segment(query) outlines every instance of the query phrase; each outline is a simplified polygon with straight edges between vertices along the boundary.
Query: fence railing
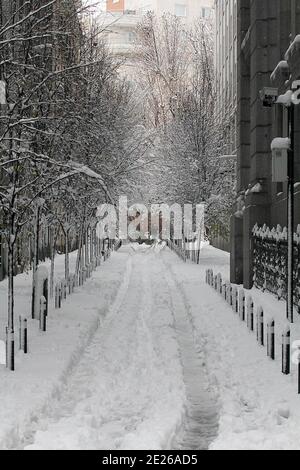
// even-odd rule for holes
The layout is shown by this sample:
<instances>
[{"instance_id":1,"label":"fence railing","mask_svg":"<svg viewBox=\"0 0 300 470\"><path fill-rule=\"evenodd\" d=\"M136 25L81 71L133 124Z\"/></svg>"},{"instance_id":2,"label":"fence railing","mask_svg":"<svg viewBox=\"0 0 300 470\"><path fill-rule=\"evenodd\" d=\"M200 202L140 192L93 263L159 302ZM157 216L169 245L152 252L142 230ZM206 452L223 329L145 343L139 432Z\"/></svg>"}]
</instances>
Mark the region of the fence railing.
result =
<instances>
[{"instance_id":1,"label":"fence railing","mask_svg":"<svg viewBox=\"0 0 300 470\"><path fill-rule=\"evenodd\" d=\"M188 248L186 248L186 244L184 243L180 240L171 240L171 239L166 241L169 248L173 251L185 262L189 260L194 263L199 264L200 260L200 250L197 242L193 243L190 243Z\"/></svg>"},{"instance_id":2,"label":"fence railing","mask_svg":"<svg viewBox=\"0 0 300 470\"><path fill-rule=\"evenodd\" d=\"M262 227L255 225L252 236L253 244L253 261L254 277L253 279L255 287L263 291L267 291L276 295L279 300L287 298L287 276L288 244L287 229L279 227L271 229L265 225ZM294 236L294 303L300 314L300 224Z\"/></svg>"}]
</instances>

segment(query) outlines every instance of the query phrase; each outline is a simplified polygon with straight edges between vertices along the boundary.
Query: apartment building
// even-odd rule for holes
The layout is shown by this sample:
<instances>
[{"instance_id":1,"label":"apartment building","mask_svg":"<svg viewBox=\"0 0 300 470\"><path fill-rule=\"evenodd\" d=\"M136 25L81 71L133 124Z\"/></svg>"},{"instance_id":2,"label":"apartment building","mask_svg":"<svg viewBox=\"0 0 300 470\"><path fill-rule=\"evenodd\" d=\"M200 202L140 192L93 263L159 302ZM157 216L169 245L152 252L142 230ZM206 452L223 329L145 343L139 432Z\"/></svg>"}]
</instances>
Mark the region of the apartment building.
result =
<instances>
[{"instance_id":1,"label":"apartment building","mask_svg":"<svg viewBox=\"0 0 300 470\"><path fill-rule=\"evenodd\" d=\"M237 0L215 0L214 4L215 10L215 62L216 90L217 100L216 105L217 119L224 128L224 140L226 144L226 154L236 156L236 138L237 90Z\"/></svg>"},{"instance_id":2,"label":"apartment building","mask_svg":"<svg viewBox=\"0 0 300 470\"><path fill-rule=\"evenodd\" d=\"M213 0L121 0L107 0L106 7L106 15L105 22L108 30L107 39L109 45L115 54L123 58L131 59L134 51L135 37L135 29L142 16L149 11L153 11L158 15L162 15L166 13L172 14L182 18L188 22L192 22L198 17L207 18L211 18L213 14Z\"/></svg>"},{"instance_id":3,"label":"apartment building","mask_svg":"<svg viewBox=\"0 0 300 470\"><path fill-rule=\"evenodd\" d=\"M293 0L238 0L237 5L238 27L237 35L238 49L238 114L238 189L237 201L232 219L231 236L231 280L236 283L243 283L246 288L252 287L254 254L253 245L253 228L256 223L260 226L265 224L271 228L279 224L283 227L287 225L287 176L280 182L276 181L272 169L271 141L276 137L288 137L288 110L285 106L277 105L266 107L262 102L260 93L265 87L274 89L280 94L284 94L300 76L300 45L299 41L300 27L300 2ZM295 105L295 127L294 131L295 149L294 171L295 177L295 230L300 221L300 139L300 107Z\"/></svg>"}]
</instances>

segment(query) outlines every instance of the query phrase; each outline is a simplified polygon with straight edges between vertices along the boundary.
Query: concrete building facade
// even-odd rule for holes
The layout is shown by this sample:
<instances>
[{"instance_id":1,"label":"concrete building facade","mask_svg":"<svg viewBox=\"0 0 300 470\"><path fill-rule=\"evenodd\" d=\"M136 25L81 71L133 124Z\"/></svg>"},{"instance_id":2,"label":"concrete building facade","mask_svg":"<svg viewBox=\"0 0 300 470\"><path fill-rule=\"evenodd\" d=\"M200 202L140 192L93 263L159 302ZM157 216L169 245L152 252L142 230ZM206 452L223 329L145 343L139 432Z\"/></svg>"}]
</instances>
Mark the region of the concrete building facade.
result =
<instances>
[{"instance_id":1,"label":"concrete building facade","mask_svg":"<svg viewBox=\"0 0 300 470\"><path fill-rule=\"evenodd\" d=\"M252 231L255 224L266 224L270 227L287 226L287 182L274 183L272 176L272 162L271 143L274 137L288 137L288 112L286 106L278 105L263 107L260 92L265 87L277 88L280 95L291 89L292 81L300 78L300 44L295 38L300 32L300 3L296 0L237 0L237 45L238 49L237 72L237 119L238 133L237 144L238 166L238 194L231 226L231 281L243 285L247 288L251 288L253 284L253 246ZM300 109L298 105L295 109L295 182L300 181ZM299 185L295 184L295 226L300 223L300 194Z\"/></svg>"},{"instance_id":2,"label":"concrete building facade","mask_svg":"<svg viewBox=\"0 0 300 470\"><path fill-rule=\"evenodd\" d=\"M227 148L226 153L229 155L236 155L237 106L237 0L215 0L215 65L216 87L217 100L216 107L217 119L224 127L224 138Z\"/></svg>"}]
</instances>

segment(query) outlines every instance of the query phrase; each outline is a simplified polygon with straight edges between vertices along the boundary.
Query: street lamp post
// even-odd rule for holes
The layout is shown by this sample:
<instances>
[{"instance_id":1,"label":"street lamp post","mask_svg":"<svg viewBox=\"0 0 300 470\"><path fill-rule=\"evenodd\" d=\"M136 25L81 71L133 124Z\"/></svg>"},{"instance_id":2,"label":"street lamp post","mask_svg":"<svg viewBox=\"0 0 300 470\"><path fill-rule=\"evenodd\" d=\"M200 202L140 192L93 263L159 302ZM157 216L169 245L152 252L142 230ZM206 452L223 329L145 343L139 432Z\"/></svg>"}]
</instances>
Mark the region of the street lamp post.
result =
<instances>
[{"instance_id":1,"label":"street lamp post","mask_svg":"<svg viewBox=\"0 0 300 470\"><path fill-rule=\"evenodd\" d=\"M288 210L288 252L287 275L287 317L292 324L294 321L294 159L295 143L294 139L295 123L295 106L292 102L288 109L288 123L289 129L290 147L288 151L288 194L287 198Z\"/></svg>"}]
</instances>

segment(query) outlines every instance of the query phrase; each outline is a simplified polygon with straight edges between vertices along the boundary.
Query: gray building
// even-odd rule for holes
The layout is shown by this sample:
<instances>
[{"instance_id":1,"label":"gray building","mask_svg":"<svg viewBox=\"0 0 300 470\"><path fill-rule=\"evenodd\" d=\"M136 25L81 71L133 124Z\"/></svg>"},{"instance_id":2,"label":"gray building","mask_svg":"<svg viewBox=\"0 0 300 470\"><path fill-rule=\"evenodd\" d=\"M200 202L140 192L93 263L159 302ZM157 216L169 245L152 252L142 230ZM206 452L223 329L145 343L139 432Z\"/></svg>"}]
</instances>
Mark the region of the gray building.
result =
<instances>
[{"instance_id":1,"label":"gray building","mask_svg":"<svg viewBox=\"0 0 300 470\"><path fill-rule=\"evenodd\" d=\"M272 162L271 143L274 137L288 137L288 112L285 106L279 105L263 107L259 92L265 87L277 88L280 95L291 89L292 81L300 78L300 43L297 37L300 32L300 2L296 0L237 0L237 45L238 49L237 74L237 118L238 134L237 138L238 168L238 194L231 225L231 281L237 283L243 283L247 289L253 286L253 242L252 231L255 224L272 226L287 226L287 182L274 183L272 176ZM295 108L295 181L300 182L300 106ZM295 183L295 225L300 223L300 187Z\"/></svg>"},{"instance_id":2,"label":"gray building","mask_svg":"<svg viewBox=\"0 0 300 470\"><path fill-rule=\"evenodd\" d=\"M216 88L217 99L216 102L216 116L218 120L222 125L224 130L224 140L226 144L226 151L227 155L236 155L236 128L237 106L237 0L215 0L215 66Z\"/></svg>"}]
</instances>

